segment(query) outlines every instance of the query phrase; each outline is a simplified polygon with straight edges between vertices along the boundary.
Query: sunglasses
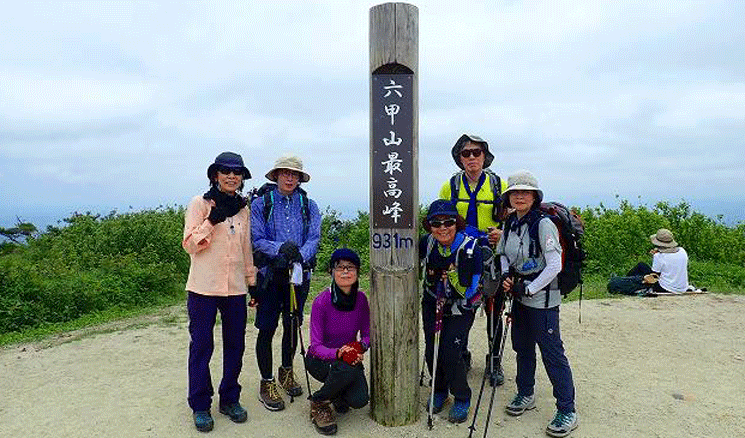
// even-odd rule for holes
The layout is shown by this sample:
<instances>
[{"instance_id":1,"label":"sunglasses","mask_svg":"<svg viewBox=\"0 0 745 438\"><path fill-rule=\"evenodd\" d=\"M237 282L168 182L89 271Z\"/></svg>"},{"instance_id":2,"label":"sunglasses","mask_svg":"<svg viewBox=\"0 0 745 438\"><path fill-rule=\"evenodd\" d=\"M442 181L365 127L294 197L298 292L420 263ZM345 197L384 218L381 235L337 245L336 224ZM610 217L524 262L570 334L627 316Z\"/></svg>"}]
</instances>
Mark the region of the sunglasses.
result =
<instances>
[{"instance_id":1,"label":"sunglasses","mask_svg":"<svg viewBox=\"0 0 745 438\"><path fill-rule=\"evenodd\" d=\"M235 168L223 166L219 167L217 171L225 175L229 175L231 173L237 176L243 176L243 170L240 168Z\"/></svg>"},{"instance_id":2,"label":"sunglasses","mask_svg":"<svg viewBox=\"0 0 745 438\"><path fill-rule=\"evenodd\" d=\"M460 156L464 158L468 158L470 156L477 157L481 156L481 155L483 151L480 149L464 149L460 151Z\"/></svg>"},{"instance_id":3,"label":"sunglasses","mask_svg":"<svg viewBox=\"0 0 745 438\"><path fill-rule=\"evenodd\" d=\"M455 226L457 220L453 219L447 219L442 221L436 220L429 221L431 222L430 223L431 228L450 227Z\"/></svg>"},{"instance_id":4,"label":"sunglasses","mask_svg":"<svg viewBox=\"0 0 745 438\"><path fill-rule=\"evenodd\" d=\"M338 272L356 272L358 268L354 265L338 265L334 267L334 270Z\"/></svg>"}]
</instances>

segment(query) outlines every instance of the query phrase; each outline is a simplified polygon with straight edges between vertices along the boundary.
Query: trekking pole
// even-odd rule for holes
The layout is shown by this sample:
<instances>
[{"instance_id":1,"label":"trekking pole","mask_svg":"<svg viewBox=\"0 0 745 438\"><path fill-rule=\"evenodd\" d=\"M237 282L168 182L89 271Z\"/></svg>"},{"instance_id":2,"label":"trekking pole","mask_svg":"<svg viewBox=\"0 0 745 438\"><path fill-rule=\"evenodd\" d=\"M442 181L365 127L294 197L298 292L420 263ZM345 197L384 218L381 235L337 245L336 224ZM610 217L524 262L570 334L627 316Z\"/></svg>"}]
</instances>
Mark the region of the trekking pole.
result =
<instances>
[{"instance_id":1,"label":"trekking pole","mask_svg":"<svg viewBox=\"0 0 745 438\"><path fill-rule=\"evenodd\" d=\"M301 353L303 359L303 363L308 391L308 399L311 399L311 389L309 380L309 376L305 359L306 359L306 352L304 347L304 343L302 335L302 330L300 326L300 316L298 312L297 293L297 289L296 285L292 284L290 279L291 308L293 328L293 338L296 333L299 338ZM291 396L291 404L293 401L295 397Z\"/></svg>"},{"instance_id":2,"label":"trekking pole","mask_svg":"<svg viewBox=\"0 0 745 438\"><path fill-rule=\"evenodd\" d=\"M421 370L419 384L420 387L423 386L424 376L425 376L426 358L426 353L423 358L423 364Z\"/></svg>"},{"instance_id":3,"label":"trekking pole","mask_svg":"<svg viewBox=\"0 0 745 438\"><path fill-rule=\"evenodd\" d=\"M512 319L512 314L513 298L514 297L510 296L509 301L509 308L505 315L506 322L503 328L503 332L501 340L499 347L499 352L497 358L498 363L501 363L507 335ZM487 437L488 428L493 408L495 392L496 392L496 386L493 386L491 396L489 407L485 424L483 438Z\"/></svg>"},{"instance_id":4,"label":"trekking pole","mask_svg":"<svg viewBox=\"0 0 745 438\"><path fill-rule=\"evenodd\" d=\"M437 372L437 365L439 349L440 335L442 327L442 321L444 308L445 294L445 285L446 279L443 279L442 282L438 282L437 287L437 294L435 309L434 336L434 354L431 375L431 390L428 413L428 428L430 431L433 427L433 412L435 385L435 380Z\"/></svg>"},{"instance_id":5,"label":"trekking pole","mask_svg":"<svg viewBox=\"0 0 745 438\"><path fill-rule=\"evenodd\" d=\"M469 431L469 438L472 438L473 434L475 430L475 425L484 389L487 376L486 371L483 376L476 405L474 411L472 422L470 426L468 427ZM493 306L494 296L487 298L487 311L489 311L492 316L492 323L490 327L493 331ZM489 346L488 353L490 357L490 360L492 360L494 349L494 334L492 330L491 336L488 342Z\"/></svg>"}]
</instances>

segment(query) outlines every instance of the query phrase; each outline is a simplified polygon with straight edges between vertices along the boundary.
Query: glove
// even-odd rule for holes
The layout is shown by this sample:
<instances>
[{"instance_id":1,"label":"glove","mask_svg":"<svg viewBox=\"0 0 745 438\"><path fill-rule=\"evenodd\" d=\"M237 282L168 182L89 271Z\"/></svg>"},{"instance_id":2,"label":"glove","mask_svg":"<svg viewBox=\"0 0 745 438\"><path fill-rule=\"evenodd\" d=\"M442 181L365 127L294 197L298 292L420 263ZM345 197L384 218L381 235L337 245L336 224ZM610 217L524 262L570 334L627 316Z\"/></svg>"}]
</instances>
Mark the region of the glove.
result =
<instances>
[{"instance_id":1,"label":"glove","mask_svg":"<svg viewBox=\"0 0 745 438\"><path fill-rule=\"evenodd\" d=\"M289 268L289 263L286 257L281 253L280 252L277 256L272 259L272 263L275 269L278 270L285 270Z\"/></svg>"},{"instance_id":2,"label":"glove","mask_svg":"<svg viewBox=\"0 0 745 438\"><path fill-rule=\"evenodd\" d=\"M364 353L364 348L360 341L354 341L344 345L347 347L352 347L347 349L342 353L340 348L337 353L337 357L342 360L346 363L353 366L356 364L361 354Z\"/></svg>"},{"instance_id":3,"label":"glove","mask_svg":"<svg viewBox=\"0 0 745 438\"><path fill-rule=\"evenodd\" d=\"M226 213L224 207L218 204L218 205L212 207L209 215L208 219L213 226L221 222L225 221L226 217Z\"/></svg>"},{"instance_id":4,"label":"glove","mask_svg":"<svg viewBox=\"0 0 745 438\"><path fill-rule=\"evenodd\" d=\"M287 241L282 244L279 249L278 254L283 256L288 263L288 264L296 262L302 263L303 259L298 248L296 244L290 241Z\"/></svg>"},{"instance_id":5,"label":"glove","mask_svg":"<svg viewBox=\"0 0 745 438\"><path fill-rule=\"evenodd\" d=\"M514 298L518 298L523 297L527 297L532 296L528 294L524 281L517 280L511 287L510 292Z\"/></svg>"}]
</instances>

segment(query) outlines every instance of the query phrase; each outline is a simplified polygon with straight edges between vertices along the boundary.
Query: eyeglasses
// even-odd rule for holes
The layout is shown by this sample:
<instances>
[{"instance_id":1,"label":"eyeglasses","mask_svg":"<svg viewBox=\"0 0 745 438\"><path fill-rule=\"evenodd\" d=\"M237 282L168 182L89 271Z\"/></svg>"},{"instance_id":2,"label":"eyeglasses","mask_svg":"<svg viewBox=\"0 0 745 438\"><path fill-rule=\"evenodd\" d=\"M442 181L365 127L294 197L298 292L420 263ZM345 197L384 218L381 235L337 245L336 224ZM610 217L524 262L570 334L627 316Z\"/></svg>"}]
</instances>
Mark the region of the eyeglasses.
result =
<instances>
[{"instance_id":1,"label":"eyeglasses","mask_svg":"<svg viewBox=\"0 0 745 438\"><path fill-rule=\"evenodd\" d=\"M338 272L356 272L358 268L354 265L338 265L334 267L334 270Z\"/></svg>"},{"instance_id":2,"label":"eyeglasses","mask_svg":"<svg viewBox=\"0 0 745 438\"><path fill-rule=\"evenodd\" d=\"M456 224L456 220L454 219L447 219L443 221L435 220L430 221L430 224L431 228L450 227L454 226Z\"/></svg>"},{"instance_id":3,"label":"eyeglasses","mask_svg":"<svg viewBox=\"0 0 745 438\"><path fill-rule=\"evenodd\" d=\"M481 156L481 155L483 151L480 149L462 149L460 153L461 157L466 158L470 156L477 157Z\"/></svg>"},{"instance_id":4,"label":"eyeglasses","mask_svg":"<svg viewBox=\"0 0 745 438\"><path fill-rule=\"evenodd\" d=\"M221 166L217 171L225 175L233 174L237 176L243 176L243 170L240 168L235 168L231 167Z\"/></svg>"},{"instance_id":5,"label":"eyeglasses","mask_svg":"<svg viewBox=\"0 0 745 438\"><path fill-rule=\"evenodd\" d=\"M282 169L278 171L278 176L280 176L288 178L300 178L300 173L296 171L287 169Z\"/></svg>"}]
</instances>

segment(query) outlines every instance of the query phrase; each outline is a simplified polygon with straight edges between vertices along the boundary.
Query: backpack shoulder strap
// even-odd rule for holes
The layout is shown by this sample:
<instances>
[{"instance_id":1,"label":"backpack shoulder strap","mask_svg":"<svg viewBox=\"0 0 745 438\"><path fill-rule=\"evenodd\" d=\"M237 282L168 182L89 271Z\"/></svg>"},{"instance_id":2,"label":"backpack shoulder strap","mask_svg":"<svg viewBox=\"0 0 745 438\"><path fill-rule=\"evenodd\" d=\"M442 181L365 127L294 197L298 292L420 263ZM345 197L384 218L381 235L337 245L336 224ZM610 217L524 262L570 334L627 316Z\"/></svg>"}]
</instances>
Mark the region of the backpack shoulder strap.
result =
<instances>
[{"instance_id":1,"label":"backpack shoulder strap","mask_svg":"<svg viewBox=\"0 0 745 438\"><path fill-rule=\"evenodd\" d=\"M528 233L530 241L529 250L529 254L533 257L537 257L541 254L541 249L539 239L539 226L541 221L545 219L551 219L545 212L539 210L539 214L537 218L532 221L528 226Z\"/></svg>"},{"instance_id":2,"label":"backpack shoulder strap","mask_svg":"<svg viewBox=\"0 0 745 438\"><path fill-rule=\"evenodd\" d=\"M490 185L495 201L499 197L501 197L501 180L499 176L490 169L487 168L482 170L489 176L490 181Z\"/></svg>"},{"instance_id":3,"label":"backpack shoulder strap","mask_svg":"<svg viewBox=\"0 0 745 438\"><path fill-rule=\"evenodd\" d=\"M454 205L457 202L461 185L462 179L462 175L465 173L462 170L455 173L450 179L450 191L451 193L450 200Z\"/></svg>"}]
</instances>

